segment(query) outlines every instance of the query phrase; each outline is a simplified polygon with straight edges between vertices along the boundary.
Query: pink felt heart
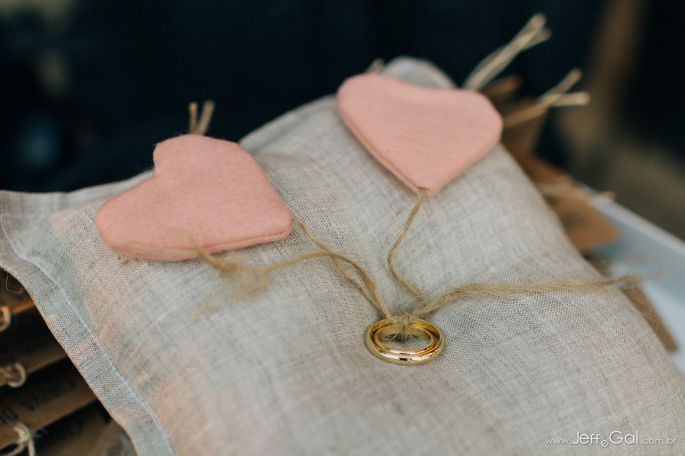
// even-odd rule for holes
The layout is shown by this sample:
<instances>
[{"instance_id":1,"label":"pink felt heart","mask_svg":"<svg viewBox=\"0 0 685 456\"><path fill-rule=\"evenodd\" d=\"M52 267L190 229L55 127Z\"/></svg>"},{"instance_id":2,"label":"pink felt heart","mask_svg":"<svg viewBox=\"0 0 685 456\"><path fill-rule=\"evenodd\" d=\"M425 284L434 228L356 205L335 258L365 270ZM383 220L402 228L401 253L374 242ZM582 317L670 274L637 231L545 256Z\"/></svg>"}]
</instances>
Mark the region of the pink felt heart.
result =
<instances>
[{"instance_id":1,"label":"pink felt heart","mask_svg":"<svg viewBox=\"0 0 685 456\"><path fill-rule=\"evenodd\" d=\"M343 121L370 153L385 167L415 192L422 191L433 194L482 157L498 143L502 128L502 119L484 95L466 90L428 88L404 82L378 73L369 73L349 78L338 90L338 109Z\"/></svg>"},{"instance_id":2,"label":"pink felt heart","mask_svg":"<svg viewBox=\"0 0 685 456\"><path fill-rule=\"evenodd\" d=\"M158 260L179 261L195 257L197 247L214 253L286 238L290 231L291 215L259 166L250 155L237 144L197 135L183 135L165 141L157 145L154 151L154 176L134 188L106 202L97 213L96 224L102 241L113 250L128 257Z\"/></svg>"}]
</instances>

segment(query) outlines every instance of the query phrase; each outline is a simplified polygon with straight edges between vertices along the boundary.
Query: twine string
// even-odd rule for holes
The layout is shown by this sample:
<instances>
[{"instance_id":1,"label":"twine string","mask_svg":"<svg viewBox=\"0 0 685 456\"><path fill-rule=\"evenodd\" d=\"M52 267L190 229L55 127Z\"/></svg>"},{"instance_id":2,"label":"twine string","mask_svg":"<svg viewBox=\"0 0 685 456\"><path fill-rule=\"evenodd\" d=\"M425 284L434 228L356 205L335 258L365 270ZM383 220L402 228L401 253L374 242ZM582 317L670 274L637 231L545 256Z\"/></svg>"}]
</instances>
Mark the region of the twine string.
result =
<instances>
[{"instance_id":1,"label":"twine string","mask_svg":"<svg viewBox=\"0 0 685 456\"><path fill-rule=\"evenodd\" d=\"M507 67L520 53L549 39L552 33L546 26L546 17L541 14L535 14L513 38L510 42L496 50L487 56L473 69L464 82L463 87L468 90L479 91L489 83ZM538 98L534 105L506 117L504 121L504 128L516 125L539 115L551 107L560 107L586 105L590 99L589 93L583 92L568 93L581 77L581 71L574 68L560 83Z\"/></svg>"},{"instance_id":2,"label":"twine string","mask_svg":"<svg viewBox=\"0 0 685 456\"><path fill-rule=\"evenodd\" d=\"M392 320L399 322L402 326L402 334L407 333L411 322L428 316L448 304L469 297L491 297L509 299L535 294L558 292L598 292L615 285L626 284L635 284L637 280L634 276L619 276L621 277L592 281L585 281L570 279L562 279L526 284L500 283L469 283L455 287L428 301L422 293L414 294L418 302L417 306L412 310L403 314L393 316ZM388 267L395 281L407 290L418 290L417 286L408 281L405 277L397 272L393 263L392 258L407 235L426 196L425 192L420 192L401 229L399 234L388 253Z\"/></svg>"},{"instance_id":3,"label":"twine string","mask_svg":"<svg viewBox=\"0 0 685 456\"><path fill-rule=\"evenodd\" d=\"M27 376L27 372L23 365L19 363L14 363L9 365L3 366L0 367L0 386L7 385L13 388L17 388L21 386L25 383Z\"/></svg>"},{"instance_id":4,"label":"twine string","mask_svg":"<svg viewBox=\"0 0 685 456\"><path fill-rule=\"evenodd\" d=\"M417 295L418 304L413 310L406 312L392 312L387 305L375 279L361 264L347 256L332 249L316 237L302 222L295 219L294 223L317 248L300 254L284 261L261 267L248 265L230 255L221 259L198 248L198 256L222 276L237 278L243 289L252 292L259 290L267 284L272 273L318 258L327 258L331 260L342 277L360 293L382 316L401 328L399 336L411 334L410 323L428 316L443 307L456 301L471 297L494 297L504 299L511 299L526 295L559 292L599 292L617 284L634 283L635 277L628 276L592 281L564 279L526 284L498 283L469 283L455 287L428 301L420 291L421 301ZM419 193L417 201L409 214L397 239L393 245L393 254L397 250L406 236L424 199ZM419 290L395 269L394 279L409 291L408 284Z\"/></svg>"},{"instance_id":5,"label":"twine string","mask_svg":"<svg viewBox=\"0 0 685 456\"><path fill-rule=\"evenodd\" d=\"M547 40L551 35L550 31L545 27L546 19L544 15L536 13L510 42L504 46L496 50L484 58L471 72L466 79L463 85L464 89L477 91L483 88L490 82L514 60L516 56L522 52Z\"/></svg>"},{"instance_id":6,"label":"twine string","mask_svg":"<svg viewBox=\"0 0 685 456\"><path fill-rule=\"evenodd\" d=\"M582 74L581 70L574 68L556 85L543 94L531 105L504 117L503 124L503 128L510 128L540 115L552 107L563 107L587 105L590 101L590 95L584 91L569 93L573 86L582 78Z\"/></svg>"},{"instance_id":7,"label":"twine string","mask_svg":"<svg viewBox=\"0 0 685 456\"><path fill-rule=\"evenodd\" d=\"M522 296L559 292L600 292L611 286L626 284L634 284L637 279L632 276L619 276L619 277L593 281L587 281L568 279L562 279L526 284L500 283L488 283L482 284L474 283L458 286L440 295L428 303L417 306L410 314L411 319L423 318L429 315L450 303L468 297L490 297L504 299L510 299Z\"/></svg>"},{"instance_id":8,"label":"twine string","mask_svg":"<svg viewBox=\"0 0 685 456\"><path fill-rule=\"evenodd\" d=\"M14 443L15 447L8 452L0 452L0 455L5 456L17 456L21 454L26 450L29 456L36 456L36 451L32 431L24 424L19 422L15 424L13 429L17 435L17 441Z\"/></svg>"},{"instance_id":9,"label":"twine string","mask_svg":"<svg viewBox=\"0 0 685 456\"><path fill-rule=\"evenodd\" d=\"M237 277L244 291L249 293L258 291L266 285L272 273L318 258L328 258L332 260L337 270L347 282L360 292L362 296L386 318L393 317L384 300L377 283L364 267L349 257L333 250L314 236L308 228L299 219L293 222L318 249L305 252L284 261L261 267L250 266L231 256L221 259L198 248L197 251L200 258L212 267L224 277ZM357 276L356 280L351 273Z\"/></svg>"},{"instance_id":10,"label":"twine string","mask_svg":"<svg viewBox=\"0 0 685 456\"><path fill-rule=\"evenodd\" d=\"M393 278L406 290L417 299L419 303L424 303L426 299L423 293L417 286L403 275L396 267L394 261L394 257L399 247L408 233L411 226L426 196L425 190L420 190L416 200L407 218L403 224L394 242L388 252L387 259L387 267Z\"/></svg>"},{"instance_id":11,"label":"twine string","mask_svg":"<svg viewBox=\"0 0 685 456\"><path fill-rule=\"evenodd\" d=\"M202 110L198 118L198 106L197 102L191 102L188 107L189 113L189 120L188 133L191 134L205 135L210 125L214 110L215 104L212 100L208 100L203 103Z\"/></svg>"},{"instance_id":12,"label":"twine string","mask_svg":"<svg viewBox=\"0 0 685 456\"><path fill-rule=\"evenodd\" d=\"M331 256L331 259L335 266L337 271L363 295L368 302L379 310L384 315L389 314L381 294L378 289L373 280L366 270L356 262L350 259L344 263L351 265L356 275L362 279L362 283L360 283L348 273L344 266L338 258ZM328 253L333 251L325 244L321 241L300 221L296 219L295 224L301 229L308 239L323 251Z\"/></svg>"},{"instance_id":13,"label":"twine string","mask_svg":"<svg viewBox=\"0 0 685 456\"><path fill-rule=\"evenodd\" d=\"M2 332L9 328L12 318L12 313L10 307L3 304L0 308L0 332Z\"/></svg>"},{"instance_id":14,"label":"twine string","mask_svg":"<svg viewBox=\"0 0 685 456\"><path fill-rule=\"evenodd\" d=\"M198 106L197 102L192 102L188 104L189 118L188 133L194 133L197 127L198 111Z\"/></svg>"}]
</instances>

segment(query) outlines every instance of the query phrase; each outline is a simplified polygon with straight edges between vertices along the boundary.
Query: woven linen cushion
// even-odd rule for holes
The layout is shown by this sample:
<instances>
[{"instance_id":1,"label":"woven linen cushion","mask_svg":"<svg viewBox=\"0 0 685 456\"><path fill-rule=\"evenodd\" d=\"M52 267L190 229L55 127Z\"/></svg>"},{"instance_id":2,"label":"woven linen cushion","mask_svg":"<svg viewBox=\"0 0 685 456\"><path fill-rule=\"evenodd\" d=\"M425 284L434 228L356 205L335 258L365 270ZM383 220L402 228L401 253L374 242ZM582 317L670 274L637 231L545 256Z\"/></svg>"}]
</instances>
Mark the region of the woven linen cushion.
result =
<instances>
[{"instance_id":1,"label":"woven linen cushion","mask_svg":"<svg viewBox=\"0 0 685 456\"><path fill-rule=\"evenodd\" d=\"M539 455L569 454L573 446L547 442L555 438L575 439L577 433L639 432L641 437L674 438L676 443L629 448L624 445L584 446L582 454L683 454L685 441L685 402L681 378L645 321L618 291L592 294L556 293L511 299L469 298L440 309L431 319L446 335L446 348L439 358L426 365L407 367L381 362L368 352L362 340L367 326L379 317L356 291L340 279L328 259L311 261L276 274L264 292L237 300L233 284L199 261L168 263L124 259L103 246L95 228L95 213L106 199L150 177L148 173L125 182L63 194L34 195L0 192L0 266L18 277L28 289L53 332L110 413L128 431L140 455L396 455ZM598 274L576 253L538 193L501 146L496 146L485 158L426 201L397 257L398 267L433 295L464 282L529 282L557 278L596 279ZM369 155L338 119L334 98L325 98L291 112L246 137L240 144L255 157L291 211L327 243L359 260L375 276L388 302L396 308L413 304L386 272L384 256L414 200L414 194ZM250 264L270 264L312 247L297 229L285 240L239 251ZM439 71L424 63L405 59L394 62L386 71L398 78L425 85L446 87L451 84Z\"/></svg>"}]
</instances>

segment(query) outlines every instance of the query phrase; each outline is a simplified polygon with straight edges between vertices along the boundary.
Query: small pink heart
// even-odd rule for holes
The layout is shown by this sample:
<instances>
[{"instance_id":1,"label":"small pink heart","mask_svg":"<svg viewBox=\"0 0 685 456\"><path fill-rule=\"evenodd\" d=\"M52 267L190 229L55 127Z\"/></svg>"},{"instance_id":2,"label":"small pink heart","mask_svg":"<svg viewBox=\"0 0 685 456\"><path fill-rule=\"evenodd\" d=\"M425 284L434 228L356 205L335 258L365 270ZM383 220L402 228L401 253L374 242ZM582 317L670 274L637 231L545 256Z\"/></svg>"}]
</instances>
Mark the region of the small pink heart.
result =
<instances>
[{"instance_id":1,"label":"small pink heart","mask_svg":"<svg viewBox=\"0 0 685 456\"><path fill-rule=\"evenodd\" d=\"M282 239L288 236L291 228L291 215L259 166L250 155L237 144L197 135L183 135L165 141L157 145L154 151L154 173L152 178L106 202L98 211L96 225L103 242L113 250L128 257L156 260L179 261L195 257L197 247L215 253Z\"/></svg>"},{"instance_id":2,"label":"small pink heart","mask_svg":"<svg viewBox=\"0 0 685 456\"><path fill-rule=\"evenodd\" d=\"M479 93L463 90L428 88L408 83L378 73L369 73L349 78L338 90L338 110L345 124L372 155L399 179L415 192L422 191L433 194L462 172L480 159L498 143L502 128L501 117L487 99Z\"/></svg>"}]
</instances>

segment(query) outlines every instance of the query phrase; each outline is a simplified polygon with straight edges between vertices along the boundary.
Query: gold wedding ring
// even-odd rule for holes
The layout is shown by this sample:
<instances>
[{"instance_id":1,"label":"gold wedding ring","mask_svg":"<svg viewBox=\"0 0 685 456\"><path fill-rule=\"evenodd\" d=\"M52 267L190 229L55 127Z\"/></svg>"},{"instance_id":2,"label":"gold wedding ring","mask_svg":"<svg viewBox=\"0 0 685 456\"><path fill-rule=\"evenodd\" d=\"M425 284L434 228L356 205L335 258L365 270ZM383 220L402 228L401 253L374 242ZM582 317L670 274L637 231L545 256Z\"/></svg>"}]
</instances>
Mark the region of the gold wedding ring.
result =
<instances>
[{"instance_id":1,"label":"gold wedding ring","mask_svg":"<svg viewBox=\"0 0 685 456\"><path fill-rule=\"evenodd\" d=\"M393 323L385 318L369 326L366 335L366 345L373 355L384 361L397 364L408 365L422 364L438 356L444 347L444 338L442 332L436 327L427 321L418 319L410 322L407 336L425 339L427 343L423 348L415 349L397 349L389 347L382 340L402 335L402 325Z\"/></svg>"}]
</instances>

